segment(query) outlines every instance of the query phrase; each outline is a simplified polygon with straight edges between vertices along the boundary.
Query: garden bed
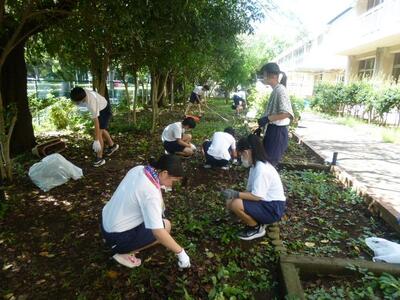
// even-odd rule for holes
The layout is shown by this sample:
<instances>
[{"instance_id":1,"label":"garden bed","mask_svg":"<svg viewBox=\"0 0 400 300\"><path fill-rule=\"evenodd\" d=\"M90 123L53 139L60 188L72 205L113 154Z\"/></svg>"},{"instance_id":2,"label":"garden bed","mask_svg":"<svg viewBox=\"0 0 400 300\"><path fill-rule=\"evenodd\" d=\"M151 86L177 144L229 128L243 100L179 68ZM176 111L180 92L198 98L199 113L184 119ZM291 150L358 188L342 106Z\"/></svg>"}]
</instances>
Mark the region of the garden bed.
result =
<instances>
[{"instance_id":1,"label":"garden bed","mask_svg":"<svg viewBox=\"0 0 400 300\"><path fill-rule=\"evenodd\" d=\"M130 168L146 162L149 156L163 153L158 131L153 137L147 133L127 132L118 134L119 128L115 127L113 133L121 148L102 168L92 168L89 141L68 137L68 147L63 155L84 170L84 179L71 181L46 193L39 191L26 176L18 176L14 185L7 190L8 208L0 222L1 229L0 238L1 264L0 279L2 296L7 299L47 299L51 298L104 299L212 299L226 297L269 299L283 297L278 281L278 258L268 237L249 242L239 240L236 236L241 227L238 221L224 209L224 202L219 193L225 187L244 189L247 170L237 166L228 171L202 169L203 162L200 156L184 161L186 177L171 193L165 194L167 214L173 225L172 234L186 249L192 259L192 269L181 271L177 268L176 257L159 246L139 254L143 262L141 267L131 270L115 263L104 249L100 235L98 218L102 208ZM370 214L360 197L342 187L331 174L300 170L282 170L281 174L287 191L288 201L287 213L280 225L281 235L288 252L294 254L371 259L371 254L364 244L363 239L369 236L381 236L395 241L396 236L387 226ZM220 130L229 125L244 124L241 119L233 118L229 124L216 116L207 114L193 134L198 145L215 130ZM285 161L298 162L301 151L301 145L295 144L296 150L289 150ZM162 115L160 122L164 125L181 117L180 111ZM227 111L223 102L214 104L222 113ZM32 161L20 164L20 170L27 170ZM310 158L307 163L318 163ZM243 133L247 130L242 127L239 131Z\"/></svg>"}]
</instances>

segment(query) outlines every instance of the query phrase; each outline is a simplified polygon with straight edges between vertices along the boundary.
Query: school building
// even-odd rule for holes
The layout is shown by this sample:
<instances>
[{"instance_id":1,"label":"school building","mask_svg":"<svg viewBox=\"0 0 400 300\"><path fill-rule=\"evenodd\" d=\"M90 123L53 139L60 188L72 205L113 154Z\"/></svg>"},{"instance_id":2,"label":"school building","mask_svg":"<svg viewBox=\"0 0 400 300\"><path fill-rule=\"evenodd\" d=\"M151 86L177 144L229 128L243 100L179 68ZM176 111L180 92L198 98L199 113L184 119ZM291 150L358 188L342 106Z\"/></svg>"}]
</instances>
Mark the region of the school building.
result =
<instances>
[{"instance_id":1,"label":"school building","mask_svg":"<svg viewBox=\"0 0 400 300\"><path fill-rule=\"evenodd\" d=\"M280 66L281 70L286 72L288 76L288 88L290 93L302 97L308 97L312 95L314 85L320 81L337 82L348 82L368 77L378 81L389 80L400 82L400 0L356 0L353 4L328 22L323 31L314 37L298 43L274 59Z\"/></svg>"}]
</instances>

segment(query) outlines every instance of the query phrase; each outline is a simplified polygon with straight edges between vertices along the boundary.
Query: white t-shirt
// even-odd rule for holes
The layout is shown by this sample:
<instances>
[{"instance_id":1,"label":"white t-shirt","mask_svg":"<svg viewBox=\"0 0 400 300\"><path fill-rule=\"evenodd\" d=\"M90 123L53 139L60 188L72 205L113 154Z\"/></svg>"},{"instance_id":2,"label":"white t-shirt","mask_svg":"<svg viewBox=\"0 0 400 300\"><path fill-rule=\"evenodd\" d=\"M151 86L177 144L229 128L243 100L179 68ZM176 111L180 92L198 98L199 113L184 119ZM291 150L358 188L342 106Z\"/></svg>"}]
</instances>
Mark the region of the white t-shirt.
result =
<instances>
[{"instance_id":1,"label":"white t-shirt","mask_svg":"<svg viewBox=\"0 0 400 300\"><path fill-rule=\"evenodd\" d=\"M107 105L107 100L102 96L96 92L85 88L86 96L84 99L83 103L91 113L93 119L97 118L99 115L101 110L103 110Z\"/></svg>"},{"instance_id":2,"label":"white t-shirt","mask_svg":"<svg viewBox=\"0 0 400 300\"><path fill-rule=\"evenodd\" d=\"M212 142L207 152L210 155L217 159L231 160L231 156L229 152L229 148L231 148L231 150L236 150L236 142L234 138L231 134L224 132L215 132L212 138Z\"/></svg>"},{"instance_id":3,"label":"white t-shirt","mask_svg":"<svg viewBox=\"0 0 400 300\"><path fill-rule=\"evenodd\" d=\"M260 197L264 201L285 201L286 199L284 193L283 186L279 175L275 168L268 162L264 163L260 161L257 161L256 165L250 169L247 186L247 191L251 192L254 195Z\"/></svg>"},{"instance_id":4,"label":"white t-shirt","mask_svg":"<svg viewBox=\"0 0 400 300\"><path fill-rule=\"evenodd\" d=\"M204 93L203 86L196 86L193 91L195 93L200 96L202 96Z\"/></svg>"},{"instance_id":5,"label":"white t-shirt","mask_svg":"<svg viewBox=\"0 0 400 300\"><path fill-rule=\"evenodd\" d=\"M184 132L184 129L182 125L182 122L174 122L176 123L169 124L163 131L161 138L163 142L166 141L176 141L177 139L181 139Z\"/></svg>"},{"instance_id":6,"label":"white t-shirt","mask_svg":"<svg viewBox=\"0 0 400 300\"><path fill-rule=\"evenodd\" d=\"M147 177L144 172L144 166L138 166L131 169L124 178L113 195L110 201L104 207L102 211L102 218L103 226L106 232L122 232L136 227L144 222L145 227L149 229L155 229L164 228L162 217L163 209L163 201L161 192Z\"/></svg>"},{"instance_id":7,"label":"white t-shirt","mask_svg":"<svg viewBox=\"0 0 400 300\"><path fill-rule=\"evenodd\" d=\"M246 100L246 95L245 91L239 91L235 94L244 100Z\"/></svg>"}]
</instances>

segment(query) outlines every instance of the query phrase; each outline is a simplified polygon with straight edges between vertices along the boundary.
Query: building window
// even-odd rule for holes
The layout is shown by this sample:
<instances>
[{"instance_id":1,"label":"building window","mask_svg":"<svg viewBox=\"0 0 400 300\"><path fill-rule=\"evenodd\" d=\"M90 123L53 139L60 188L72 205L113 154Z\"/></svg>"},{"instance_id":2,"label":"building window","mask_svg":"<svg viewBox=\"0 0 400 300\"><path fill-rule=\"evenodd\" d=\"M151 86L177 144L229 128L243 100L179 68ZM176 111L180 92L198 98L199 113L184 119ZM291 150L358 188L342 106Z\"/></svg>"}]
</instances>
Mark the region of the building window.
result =
<instances>
[{"instance_id":1,"label":"building window","mask_svg":"<svg viewBox=\"0 0 400 300\"><path fill-rule=\"evenodd\" d=\"M368 0L367 10L369 10L374 7L384 2L384 0Z\"/></svg>"},{"instance_id":2,"label":"building window","mask_svg":"<svg viewBox=\"0 0 400 300\"><path fill-rule=\"evenodd\" d=\"M396 53L395 56L392 75L393 76L393 80L397 83L399 83L400 75L400 53Z\"/></svg>"},{"instance_id":3,"label":"building window","mask_svg":"<svg viewBox=\"0 0 400 300\"><path fill-rule=\"evenodd\" d=\"M369 59L361 60L359 63L358 77L361 79L367 78L371 78L373 74L375 62L375 58L371 58Z\"/></svg>"}]
</instances>

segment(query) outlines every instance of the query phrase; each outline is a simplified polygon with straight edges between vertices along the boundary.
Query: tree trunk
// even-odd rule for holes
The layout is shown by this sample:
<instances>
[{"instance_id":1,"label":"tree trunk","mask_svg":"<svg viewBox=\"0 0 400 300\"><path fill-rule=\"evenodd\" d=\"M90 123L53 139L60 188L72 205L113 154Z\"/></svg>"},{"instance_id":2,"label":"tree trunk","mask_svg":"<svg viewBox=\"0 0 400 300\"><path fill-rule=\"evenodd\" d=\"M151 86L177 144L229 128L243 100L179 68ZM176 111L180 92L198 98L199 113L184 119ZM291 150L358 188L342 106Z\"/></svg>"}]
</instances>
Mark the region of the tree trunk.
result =
<instances>
[{"instance_id":1,"label":"tree trunk","mask_svg":"<svg viewBox=\"0 0 400 300\"><path fill-rule=\"evenodd\" d=\"M174 77L172 74L170 77L170 99L171 111L173 110L174 102Z\"/></svg>"},{"instance_id":2,"label":"tree trunk","mask_svg":"<svg viewBox=\"0 0 400 300\"><path fill-rule=\"evenodd\" d=\"M130 125L132 121L131 114L131 106L129 92L128 86L128 82L126 79L126 73L125 71L121 71L122 79L124 85L125 93L125 103L128 109L128 124Z\"/></svg>"},{"instance_id":3,"label":"tree trunk","mask_svg":"<svg viewBox=\"0 0 400 300\"><path fill-rule=\"evenodd\" d=\"M24 54L24 49L25 43L21 43L13 49L7 57L1 71L1 82L0 87L5 111L7 111L9 105L15 104L17 109L17 119L13 133L11 137L10 150L12 156L29 150L36 144L32 123L32 118L29 107L27 92L27 72Z\"/></svg>"},{"instance_id":4,"label":"tree trunk","mask_svg":"<svg viewBox=\"0 0 400 300\"><path fill-rule=\"evenodd\" d=\"M152 125L151 132L153 133L155 132L158 118L158 99L157 95L158 93L159 79L159 75L152 72L151 77L151 91L152 111Z\"/></svg>"},{"instance_id":5,"label":"tree trunk","mask_svg":"<svg viewBox=\"0 0 400 300\"><path fill-rule=\"evenodd\" d=\"M138 88L138 75L136 70L135 69L133 74L134 78L134 89L133 106L133 122L135 126L137 122L137 115L136 113L138 93L137 94Z\"/></svg>"}]
</instances>

